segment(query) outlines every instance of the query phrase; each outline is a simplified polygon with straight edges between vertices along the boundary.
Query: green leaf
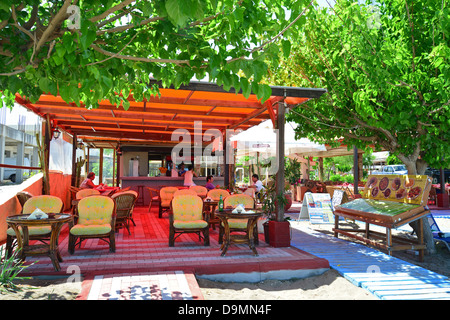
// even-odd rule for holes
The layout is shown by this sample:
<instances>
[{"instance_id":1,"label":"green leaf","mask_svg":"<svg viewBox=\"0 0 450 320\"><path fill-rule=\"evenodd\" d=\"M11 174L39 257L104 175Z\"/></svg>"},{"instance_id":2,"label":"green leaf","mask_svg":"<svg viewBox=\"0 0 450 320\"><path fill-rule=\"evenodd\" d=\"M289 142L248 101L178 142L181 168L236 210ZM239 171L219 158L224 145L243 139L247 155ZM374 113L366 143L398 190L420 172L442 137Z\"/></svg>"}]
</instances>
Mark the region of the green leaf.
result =
<instances>
[{"instance_id":1,"label":"green leaf","mask_svg":"<svg viewBox=\"0 0 450 320\"><path fill-rule=\"evenodd\" d=\"M263 103L269 99L272 93L272 91L269 85L265 84L264 84L261 86L262 90L262 99L261 103Z\"/></svg>"},{"instance_id":2,"label":"green leaf","mask_svg":"<svg viewBox=\"0 0 450 320\"><path fill-rule=\"evenodd\" d=\"M39 87L42 91L46 93L50 92L50 82L48 78L44 77L42 77L39 81Z\"/></svg>"},{"instance_id":3,"label":"green leaf","mask_svg":"<svg viewBox=\"0 0 450 320\"><path fill-rule=\"evenodd\" d=\"M283 40L281 41L283 53L285 59L288 59L290 55L291 47L291 42L287 40Z\"/></svg>"},{"instance_id":4,"label":"green leaf","mask_svg":"<svg viewBox=\"0 0 450 320\"><path fill-rule=\"evenodd\" d=\"M94 24L87 20L82 21L81 30L81 35L80 39L81 47L82 50L85 50L95 41L96 37L96 29Z\"/></svg>"},{"instance_id":5,"label":"green leaf","mask_svg":"<svg viewBox=\"0 0 450 320\"><path fill-rule=\"evenodd\" d=\"M240 84L242 89L242 93L245 98L249 98L249 97L251 93L251 86L246 78L242 77L240 79Z\"/></svg>"}]
</instances>

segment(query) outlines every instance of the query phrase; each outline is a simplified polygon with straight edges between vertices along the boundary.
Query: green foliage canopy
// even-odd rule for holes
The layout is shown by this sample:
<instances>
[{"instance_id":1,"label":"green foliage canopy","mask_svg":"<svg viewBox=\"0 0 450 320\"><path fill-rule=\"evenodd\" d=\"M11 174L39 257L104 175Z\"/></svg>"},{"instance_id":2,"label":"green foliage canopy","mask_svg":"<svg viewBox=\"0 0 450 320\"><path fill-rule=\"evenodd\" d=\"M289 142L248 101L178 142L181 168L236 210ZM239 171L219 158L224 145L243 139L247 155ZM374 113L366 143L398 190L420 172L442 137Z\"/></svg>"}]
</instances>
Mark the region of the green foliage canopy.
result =
<instances>
[{"instance_id":1,"label":"green foliage canopy","mask_svg":"<svg viewBox=\"0 0 450 320\"><path fill-rule=\"evenodd\" d=\"M283 67L273 67L266 81L276 84L327 88L328 92L318 99L299 106L287 116L287 120L300 123L296 134L323 143L336 143L337 138L343 138L345 144L363 149L369 145L384 149L396 155L407 167L411 174L423 173L427 165L439 168L450 165L450 12L448 1L424 0L383 0L376 6L354 3L348 0L337 0L333 7L323 8L317 7L308 13L304 27L299 35L292 39L291 56L283 62Z\"/></svg>"},{"instance_id":2,"label":"green foliage canopy","mask_svg":"<svg viewBox=\"0 0 450 320\"><path fill-rule=\"evenodd\" d=\"M89 0L75 1L2 0L0 4L0 87L8 105L12 105L15 93L19 93L33 102L43 93L59 94L68 103L74 102L80 107L80 100L87 108L95 108L100 100L107 99L118 106L129 107L128 96L131 91L134 99L141 100L159 92L158 88L149 84L149 77L160 80L165 87L172 85L176 88L194 78L201 80L206 77L227 89L234 87L248 96L252 91L264 100L270 97L270 87L258 83L267 71L266 60L276 64L283 49L276 42L286 30L298 28L299 18L309 2L302 0L201 0L109 1ZM245 76L238 77L239 72Z\"/></svg>"}]
</instances>

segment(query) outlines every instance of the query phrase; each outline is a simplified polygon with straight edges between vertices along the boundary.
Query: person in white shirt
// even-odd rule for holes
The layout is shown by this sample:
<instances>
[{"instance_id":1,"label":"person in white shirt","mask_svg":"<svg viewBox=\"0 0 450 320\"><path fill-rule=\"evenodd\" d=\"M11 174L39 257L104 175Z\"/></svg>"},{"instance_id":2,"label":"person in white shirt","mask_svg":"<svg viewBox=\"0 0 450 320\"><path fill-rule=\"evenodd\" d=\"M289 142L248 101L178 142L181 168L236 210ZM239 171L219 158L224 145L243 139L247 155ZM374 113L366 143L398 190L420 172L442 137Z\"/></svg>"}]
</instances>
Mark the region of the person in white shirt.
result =
<instances>
[{"instance_id":1,"label":"person in white shirt","mask_svg":"<svg viewBox=\"0 0 450 320\"><path fill-rule=\"evenodd\" d=\"M255 196L257 197L259 196L259 192L263 189L264 189L264 187L262 183L259 179L259 176L257 174L253 174L252 177L252 179L253 185L249 186L249 188L255 188Z\"/></svg>"},{"instance_id":2,"label":"person in white shirt","mask_svg":"<svg viewBox=\"0 0 450 320\"><path fill-rule=\"evenodd\" d=\"M189 165L188 170L183 173L182 176L184 176L184 186L195 186L195 184L193 181L193 176L198 177L198 175L194 172L193 167L192 165Z\"/></svg>"}]
</instances>

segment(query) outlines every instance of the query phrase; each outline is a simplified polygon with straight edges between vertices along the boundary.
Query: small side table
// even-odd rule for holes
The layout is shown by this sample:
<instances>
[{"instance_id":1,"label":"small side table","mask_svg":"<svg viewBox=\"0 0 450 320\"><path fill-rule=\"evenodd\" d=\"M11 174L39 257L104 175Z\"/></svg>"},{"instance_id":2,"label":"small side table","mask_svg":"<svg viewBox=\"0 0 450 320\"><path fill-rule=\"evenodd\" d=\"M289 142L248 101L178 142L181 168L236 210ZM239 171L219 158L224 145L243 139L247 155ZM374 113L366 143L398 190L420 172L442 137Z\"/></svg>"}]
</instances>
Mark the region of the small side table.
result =
<instances>
[{"instance_id":1,"label":"small side table","mask_svg":"<svg viewBox=\"0 0 450 320\"><path fill-rule=\"evenodd\" d=\"M220 212L216 210L215 214L222 222L224 226L224 239L221 249L222 251L221 256L225 256L229 246L232 243L247 243L255 256L258 256L258 253L255 247L254 232L254 228L256 227L258 219L262 214L261 212L249 213L232 213L232 209L224 209L224 211ZM231 234L230 229L228 222L229 219L237 219L248 220L246 234L244 235Z\"/></svg>"},{"instance_id":2,"label":"small side table","mask_svg":"<svg viewBox=\"0 0 450 320\"><path fill-rule=\"evenodd\" d=\"M215 224L220 222L220 220L215 216L215 212L218 205L218 201L217 200L213 200L207 201L209 200L203 200L204 208L204 212L208 211L210 215L209 223L211 227L212 225L213 230L215 230Z\"/></svg>"},{"instance_id":3,"label":"small side table","mask_svg":"<svg viewBox=\"0 0 450 320\"><path fill-rule=\"evenodd\" d=\"M55 271L60 271L60 266L59 262L63 262L58 247L58 239L62 226L73 219L73 216L65 214L57 214L53 217L45 219L27 219L30 214L24 214L20 215L16 215L5 218L7 223L15 232L18 246L20 250L20 258L24 260L28 256L44 255L49 256L53 264ZM29 238L28 227L40 227L43 226L51 226L51 235L49 244L45 244L29 245ZM23 235L21 233L19 227L21 227Z\"/></svg>"}]
</instances>

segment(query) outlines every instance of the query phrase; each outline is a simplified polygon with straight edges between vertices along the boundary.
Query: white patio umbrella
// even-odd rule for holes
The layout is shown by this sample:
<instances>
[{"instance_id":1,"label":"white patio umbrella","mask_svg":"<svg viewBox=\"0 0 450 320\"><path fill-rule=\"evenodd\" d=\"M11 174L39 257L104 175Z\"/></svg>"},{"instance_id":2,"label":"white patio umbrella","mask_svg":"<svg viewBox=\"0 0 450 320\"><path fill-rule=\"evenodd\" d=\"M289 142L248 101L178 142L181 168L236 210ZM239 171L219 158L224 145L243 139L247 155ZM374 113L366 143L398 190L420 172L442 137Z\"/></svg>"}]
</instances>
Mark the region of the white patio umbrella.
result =
<instances>
[{"instance_id":1,"label":"white patio umbrella","mask_svg":"<svg viewBox=\"0 0 450 320\"><path fill-rule=\"evenodd\" d=\"M278 142L278 136L276 130L273 129L272 120L267 120L256 126L250 128L234 136L229 140L237 142L237 156L250 155L254 155L259 152L262 155L270 157L276 155L276 146ZM296 153L300 153L304 154L308 152L321 151L325 151L327 150L325 146L314 142L306 138L302 138L296 141L294 128L298 125L295 123L285 123L285 134L284 145L285 155L288 156Z\"/></svg>"}]
</instances>

